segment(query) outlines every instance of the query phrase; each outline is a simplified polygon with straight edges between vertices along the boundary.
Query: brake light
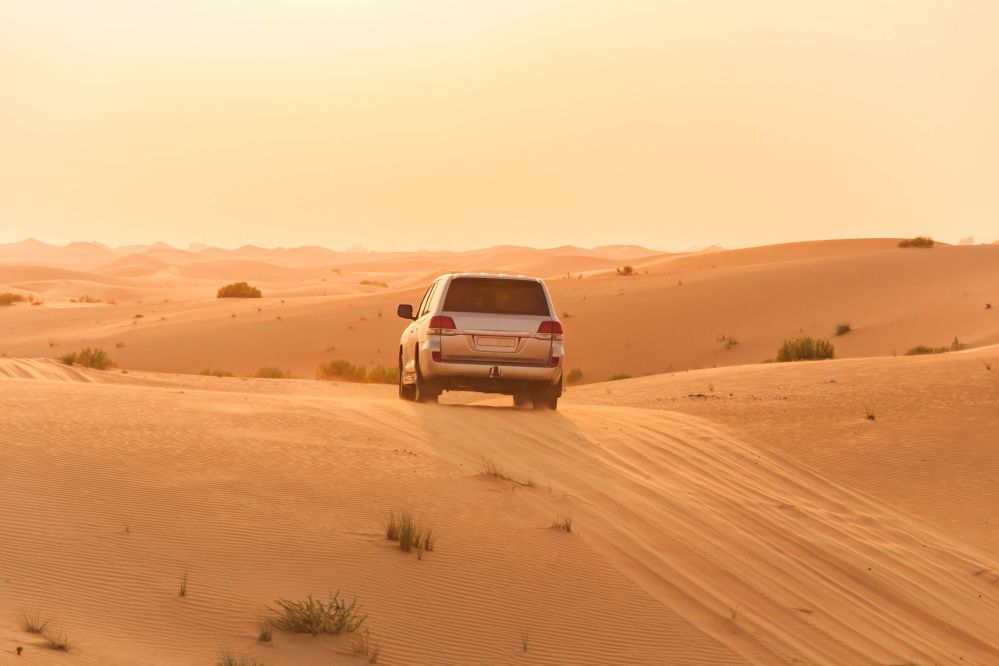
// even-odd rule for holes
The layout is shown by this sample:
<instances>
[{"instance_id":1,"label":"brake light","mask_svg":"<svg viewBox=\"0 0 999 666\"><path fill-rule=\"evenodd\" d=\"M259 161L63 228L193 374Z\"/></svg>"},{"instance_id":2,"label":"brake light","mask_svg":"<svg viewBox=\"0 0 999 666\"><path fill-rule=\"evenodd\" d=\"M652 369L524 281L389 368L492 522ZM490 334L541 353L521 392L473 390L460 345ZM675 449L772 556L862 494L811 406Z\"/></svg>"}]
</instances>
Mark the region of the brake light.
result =
<instances>
[{"instance_id":1,"label":"brake light","mask_svg":"<svg viewBox=\"0 0 999 666\"><path fill-rule=\"evenodd\" d=\"M554 356L552 358L551 356L549 367L552 368L557 368L560 362L560 357Z\"/></svg>"},{"instance_id":2,"label":"brake light","mask_svg":"<svg viewBox=\"0 0 999 666\"><path fill-rule=\"evenodd\" d=\"M427 330L427 335L457 335L457 330L456 325L453 319L449 316L442 316L438 315L432 317L429 323Z\"/></svg>"},{"instance_id":3,"label":"brake light","mask_svg":"<svg viewBox=\"0 0 999 666\"><path fill-rule=\"evenodd\" d=\"M563 328L560 322L556 320L549 320L541 323L537 332L536 337L540 339L561 340L563 339Z\"/></svg>"},{"instance_id":4,"label":"brake light","mask_svg":"<svg viewBox=\"0 0 999 666\"><path fill-rule=\"evenodd\" d=\"M440 351L433 351L432 354L432 360L435 362L441 362L442 360L442 352Z\"/></svg>"}]
</instances>

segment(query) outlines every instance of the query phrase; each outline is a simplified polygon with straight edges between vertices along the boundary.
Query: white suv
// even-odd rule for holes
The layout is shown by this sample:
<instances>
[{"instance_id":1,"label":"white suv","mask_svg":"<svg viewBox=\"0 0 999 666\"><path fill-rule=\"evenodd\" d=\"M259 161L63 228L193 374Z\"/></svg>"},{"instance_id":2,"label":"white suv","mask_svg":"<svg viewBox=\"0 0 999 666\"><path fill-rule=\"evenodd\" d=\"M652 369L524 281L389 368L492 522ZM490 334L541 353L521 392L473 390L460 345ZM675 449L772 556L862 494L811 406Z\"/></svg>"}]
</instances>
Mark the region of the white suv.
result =
<instances>
[{"instance_id":1,"label":"white suv","mask_svg":"<svg viewBox=\"0 0 999 666\"><path fill-rule=\"evenodd\" d=\"M399 350L399 393L402 399L434 403L443 390L464 390L513 395L516 406L531 404L537 409L555 409L562 393L564 356L563 330L544 282L538 278L478 273L461 273L441 276L431 284L418 308L406 304L398 306L398 316L412 321L402 334Z\"/></svg>"}]
</instances>

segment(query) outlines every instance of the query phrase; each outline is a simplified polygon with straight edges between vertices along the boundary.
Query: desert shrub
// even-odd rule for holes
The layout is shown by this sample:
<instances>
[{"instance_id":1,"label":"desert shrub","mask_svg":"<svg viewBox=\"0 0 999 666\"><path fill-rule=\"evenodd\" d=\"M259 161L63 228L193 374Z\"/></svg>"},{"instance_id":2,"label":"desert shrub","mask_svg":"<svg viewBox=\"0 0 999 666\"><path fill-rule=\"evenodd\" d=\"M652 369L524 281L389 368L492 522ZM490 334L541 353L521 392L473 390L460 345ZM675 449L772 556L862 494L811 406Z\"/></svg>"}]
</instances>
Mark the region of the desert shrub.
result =
<instances>
[{"instance_id":1,"label":"desert shrub","mask_svg":"<svg viewBox=\"0 0 999 666\"><path fill-rule=\"evenodd\" d=\"M45 641L44 646L49 649L57 651L66 652L71 651L73 644L65 634L45 634L44 637Z\"/></svg>"},{"instance_id":2,"label":"desert shrub","mask_svg":"<svg viewBox=\"0 0 999 666\"><path fill-rule=\"evenodd\" d=\"M207 369L202 369L198 374L204 376L227 377L231 377L234 375L230 372L225 370L219 369L205 368Z\"/></svg>"},{"instance_id":3,"label":"desert shrub","mask_svg":"<svg viewBox=\"0 0 999 666\"><path fill-rule=\"evenodd\" d=\"M552 523L552 528L564 531L568 533L572 533L572 519L570 515L560 515L562 514L556 516Z\"/></svg>"},{"instance_id":4,"label":"desert shrub","mask_svg":"<svg viewBox=\"0 0 999 666\"><path fill-rule=\"evenodd\" d=\"M315 375L316 379L325 380L339 380L361 382L365 381L367 377L366 369L362 366L355 366L348 361L340 359L335 359L322 364L317 369Z\"/></svg>"},{"instance_id":5,"label":"desert shrub","mask_svg":"<svg viewBox=\"0 0 999 666\"><path fill-rule=\"evenodd\" d=\"M270 643L272 639L272 629L270 623L265 621L258 624L258 642Z\"/></svg>"},{"instance_id":6,"label":"desert shrub","mask_svg":"<svg viewBox=\"0 0 999 666\"><path fill-rule=\"evenodd\" d=\"M221 652L215 666L263 666L262 662L258 661L254 658L242 655L236 655L231 652Z\"/></svg>"},{"instance_id":7,"label":"desert shrub","mask_svg":"<svg viewBox=\"0 0 999 666\"><path fill-rule=\"evenodd\" d=\"M426 551L434 551L435 537L432 526L422 524L407 511L392 511L386 520L385 533L389 540L398 541L401 550L408 553L415 549L419 552Z\"/></svg>"},{"instance_id":8,"label":"desert shrub","mask_svg":"<svg viewBox=\"0 0 999 666\"><path fill-rule=\"evenodd\" d=\"M841 336L846 334L852 331L851 323L846 322L842 322L837 324L835 332L836 336Z\"/></svg>"},{"instance_id":9,"label":"desert shrub","mask_svg":"<svg viewBox=\"0 0 999 666\"><path fill-rule=\"evenodd\" d=\"M367 374L367 381L371 383L393 384L397 384L399 380L399 374L398 367L394 366L375 365Z\"/></svg>"},{"instance_id":10,"label":"desert shrub","mask_svg":"<svg viewBox=\"0 0 999 666\"><path fill-rule=\"evenodd\" d=\"M262 298L261 292L258 288L254 287L244 281L226 285L218 289L217 298Z\"/></svg>"},{"instance_id":11,"label":"desert shrub","mask_svg":"<svg viewBox=\"0 0 999 666\"><path fill-rule=\"evenodd\" d=\"M783 362L830 359L834 357L834 347L828 340L812 338L808 336L800 336L795 338L785 339L777 351L776 361Z\"/></svg>"},{"instance_id":12,"label":"desert shrub","mask_svg":"<svg viewBox=\"0 0 999 666\"><path fill-rule=\"evenodd\" d=\"M47 630L49 624L49 620L42 620L38 615L29 615L25 613L22 619L22 628L25 633L42 634Z\"/></svg>"},{"instance_id":13,"label":"desert shrub","mask_svg":"<svg viewBox=\"0 0 999 666\"><path fill-rule=\"evenodd\" d=\"M931 248L934 246L934 242L932 238L924 236L918 236L911 239L904 239L899 241L898 247L903 248Z\"/></svg>"},{"instance_id":14,"label":"desert shrub","mask_svg":"<svg viewBox=\"0 0 999 666\"><path fill-rule=\"evenodd\" d=\"M360 281L360 285L367 286L388 287L387 283L383 281L365 279Z\"/></svg>"},{"instance_id":15,"label":"desert shrub","mask_svg":"<svg viewBox=\"0 0 999 666\"><path fill-rule=\"evenodd\" d=\"M945 353L949 351L958 351L964 349L967 345L955 337L951 344L947 346L932 347L924 345L919 345L911 348L905 352L906 356L918 355L939 354Z\"/></svg>"},{"instance_id":16,"label":"desert shrub","mask_svg":"<svg viewBox=\"0 0 999 666\"><path fill-rule=\"evenodd\" d=\"M0 293L0 306L9 306L16 302L25 302L25 297L21 294L9 292Z\"/></svg>"},{"instance_id":17,"label":"desert shrub","mask_svg":"<svg viewBox=\"0 0 999 666\"><path fill-rule=\"evenodd\" d=\"M579 368L574 368L569 371L567 378L568 383L574 383L580 381L583 377L583 371Z\"/></svg>"},{"instance_id":18,"label":"desert shrub","mask_svg":"<svg viewBox=\"0 0 999 666\"><path fill-rule=\"evenodd\" d=\"M290 371L283 371L279 368L275 366L268 366L260 369L252 376L255 378L262 378L279 379L290 378Z\"/></svg>"},{"instance_id":19,"label":"desert shrub","mask_svg":"<svg viewBox=\"0 0 999 666\"><path fill-rule=\"evenodd\" d=\"M625 265L616 269L617 274L621 276L632 276L636 274L634 267L630 265Z\"/></svg>"},{"instance_id":20,"label":"desert shrub","mask_svg":"<svg viewBox=\"0 0 999 666\"><path fill-rule=\"evenodd\" d=\"M77 352L70 352L59 357L60 360L67 365L72 365L77 364L81 366L101 370L105 370L114 366L113 362L105 350L87 347Z\"/></svg>"},{"instance_id":21,"label":"desert shrub","mask_svg":"<svg viewBox=\"0 0 999 666\"><path fill-rule=\"evenodd\" d=\"M341 600L338 592L330 594L328 603L314 598L310 595L305 601L293 601L281 598L275 601L277 608L268 608L275 616L269 620L275 628L296 633L323 634L337 634L356 631L366 619L367 615L361 615L355 599L348 604L345 600Z\"/></svg>"},{"instance_id":22,"label":"desert shrub","mask_svg":"<svg viewBox=\"0 0 999 666\"><path fill-rule=\"evenodd\" d=\"M624 380L632 378L631 374L623 373L619 373L609 376L607 381L615 381Z\"/></svg>"}]
</instances>

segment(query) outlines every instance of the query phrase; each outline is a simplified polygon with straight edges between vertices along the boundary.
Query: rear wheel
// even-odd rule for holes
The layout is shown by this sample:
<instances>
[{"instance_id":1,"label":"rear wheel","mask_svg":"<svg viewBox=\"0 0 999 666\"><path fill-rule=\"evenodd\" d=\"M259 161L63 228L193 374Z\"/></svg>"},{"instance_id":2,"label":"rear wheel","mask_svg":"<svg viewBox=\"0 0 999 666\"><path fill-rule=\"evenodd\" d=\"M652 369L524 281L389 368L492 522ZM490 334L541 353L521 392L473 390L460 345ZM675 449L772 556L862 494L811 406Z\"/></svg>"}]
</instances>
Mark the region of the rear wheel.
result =
<instances>
[{"instance_id":1,"label":"rear wheel","mask_svg":"<svg viewBox=\"0 0 999 666\"><path fill-rule=\"evenodd\" d=\"M416 380L413 386L414 396L414 401L422 403L437 403L440 393L439 391L435 391L423 378L419 366L418 354L415 361L416 369Z\"/></svg>"},{"instance_id":2,"label":"rear wheel","mask_svg":"<svg viewBox=\"0 0 999 666\"><path fill-rule=\"evenodd\" d=\"M548 388L546 387L535 392L531 397L534 409L539 410L557 410L559 396L555 388Z\"/></svg>"},{"instance_id":3,"label":"rear wheel","mask_svg":"<svg viewBox=\"0 0 999 666\"><path fill-rule=\"evenodd\" d=\"M400 399L411 401L416 399L416 387L413 385L406 385L403 381L403 370L402 355L400 350L399 363L399 385L398 390Z\"/></svg>"},{"instance_id":4,"label":"rear wheel","mask_svg":"<svg viewBox=\"0 0 999 666\"><path fill-rule=\"evenodd\" d=\"M515 407L520 408L524 408L530 406L532 402L532 398L530 394L526 392L522 391L513 394L513 402Z\"/></svg>"}]
</instances>

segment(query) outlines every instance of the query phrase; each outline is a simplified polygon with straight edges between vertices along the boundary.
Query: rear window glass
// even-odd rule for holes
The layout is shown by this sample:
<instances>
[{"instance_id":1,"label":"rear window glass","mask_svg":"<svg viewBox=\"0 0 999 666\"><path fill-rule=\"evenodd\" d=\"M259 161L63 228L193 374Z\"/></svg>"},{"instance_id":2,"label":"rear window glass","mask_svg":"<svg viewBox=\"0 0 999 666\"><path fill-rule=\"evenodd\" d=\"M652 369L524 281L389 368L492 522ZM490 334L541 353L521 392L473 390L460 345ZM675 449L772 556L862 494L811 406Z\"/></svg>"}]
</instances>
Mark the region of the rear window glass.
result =
<instances>
[{"instance_id":1,"label":"rear window glass","mask_svg":"<svg viewBox=\"0 0 999 666\"><path fill-rule=\"evenodd\" d=\"M503 279L475 278L456 278L451 283L445 299L443 310L453 312L546 316L550 316L547 300L542 285L534 281Z\"/></svg>"}]
</instances>

